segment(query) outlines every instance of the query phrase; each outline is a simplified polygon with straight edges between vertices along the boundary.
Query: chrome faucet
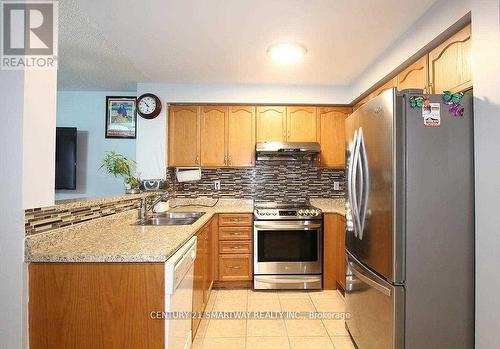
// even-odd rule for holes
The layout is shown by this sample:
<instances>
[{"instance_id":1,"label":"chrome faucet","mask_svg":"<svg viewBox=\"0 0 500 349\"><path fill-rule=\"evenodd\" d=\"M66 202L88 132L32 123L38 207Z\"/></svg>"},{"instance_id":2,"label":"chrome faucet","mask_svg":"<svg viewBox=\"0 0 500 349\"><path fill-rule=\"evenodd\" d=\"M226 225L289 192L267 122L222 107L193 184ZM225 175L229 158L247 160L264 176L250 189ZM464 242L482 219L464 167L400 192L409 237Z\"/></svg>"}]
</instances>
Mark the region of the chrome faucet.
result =
<instances>
[{"instance_id":1,"label":"chrome faucet","mask_svg":"<svg viewBox=\"0 0 500 349\"><path fill-rule=\"evenodd\" d=\"M139 215L139 220L143 221L147 220L148 216L148 212L152 210L158 203L164 199L168 198L168 193L163 193L155 198L150 204L149 207L147 203L149 197L143 197L141 200Z\"/></svg>"}]
</instances>

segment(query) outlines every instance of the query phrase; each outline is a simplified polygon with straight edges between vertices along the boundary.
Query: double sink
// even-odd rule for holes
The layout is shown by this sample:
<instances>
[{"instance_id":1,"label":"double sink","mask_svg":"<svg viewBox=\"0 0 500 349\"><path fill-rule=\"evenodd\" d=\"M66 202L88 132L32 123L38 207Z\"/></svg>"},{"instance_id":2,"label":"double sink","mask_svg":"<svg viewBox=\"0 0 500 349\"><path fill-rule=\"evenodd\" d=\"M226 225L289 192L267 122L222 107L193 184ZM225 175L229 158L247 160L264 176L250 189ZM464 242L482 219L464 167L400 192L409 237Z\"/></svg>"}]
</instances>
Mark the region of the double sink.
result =
<instances>
[{"instance_id":1,"label":"double sink","mask_svg":"<svg viewBox=\"0 0 500 349\"><path fill-rule=\"evenodd\" d=\"M163 213L157 213L149 217L144 220L140 220L136 222L137 225L148 226L160 226L183 225L190 225L194 223L201 217L206 213L204 212L165 212Z\"/></svg>"}]
</instances>

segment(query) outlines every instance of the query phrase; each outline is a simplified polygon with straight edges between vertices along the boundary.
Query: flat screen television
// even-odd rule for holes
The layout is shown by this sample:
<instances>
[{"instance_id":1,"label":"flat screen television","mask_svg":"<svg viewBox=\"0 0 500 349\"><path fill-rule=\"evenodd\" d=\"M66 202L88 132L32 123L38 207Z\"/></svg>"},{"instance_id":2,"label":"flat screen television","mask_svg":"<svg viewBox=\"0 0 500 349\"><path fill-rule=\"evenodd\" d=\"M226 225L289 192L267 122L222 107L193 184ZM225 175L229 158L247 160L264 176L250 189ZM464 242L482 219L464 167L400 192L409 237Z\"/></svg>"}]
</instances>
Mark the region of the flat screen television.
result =
<instances>
[{"instance_id":1,"label":"flat screen television","mask_svg":"<svg viewBox=\"0 0 500 349\"><path fill-rule=\"evenodd\" d=\"M56 140L55 183L55 189L76 190L77 153L77 128L69 127L56 127Z\"/></svg>"}]
</instances>

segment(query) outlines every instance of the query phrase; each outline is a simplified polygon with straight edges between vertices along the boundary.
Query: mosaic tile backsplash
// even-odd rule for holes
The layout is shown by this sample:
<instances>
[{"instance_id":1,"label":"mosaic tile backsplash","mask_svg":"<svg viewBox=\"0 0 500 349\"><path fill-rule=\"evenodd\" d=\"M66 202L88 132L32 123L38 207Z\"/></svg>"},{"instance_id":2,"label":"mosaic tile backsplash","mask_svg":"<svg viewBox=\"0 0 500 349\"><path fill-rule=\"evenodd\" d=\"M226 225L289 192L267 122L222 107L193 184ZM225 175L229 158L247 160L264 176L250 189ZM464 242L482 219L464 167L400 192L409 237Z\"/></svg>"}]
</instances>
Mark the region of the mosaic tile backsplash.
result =
<instances>
[{"instance_id":1,"label":"mosaic tile backsplash","mask_svg":"<svg viewBox=\"0 0 500 349\"><path fill-rule=\"evenodd\" d=\"M202 177L200 181L179 183L175 180L175 169L167 169L167 186L172 197L179 198L194 198L204 196L227 198L251 198L257 201L267 201L290 202L304 201L310 198L344 198L344 171L313 166L310 162L286 161L257 161L254 168L230 168L202 169ZM215 191L213 181L220 180L221 188L220 192ZM340 190L334 191L334 181L340 182Z\"/></svg>"}]
</instances>

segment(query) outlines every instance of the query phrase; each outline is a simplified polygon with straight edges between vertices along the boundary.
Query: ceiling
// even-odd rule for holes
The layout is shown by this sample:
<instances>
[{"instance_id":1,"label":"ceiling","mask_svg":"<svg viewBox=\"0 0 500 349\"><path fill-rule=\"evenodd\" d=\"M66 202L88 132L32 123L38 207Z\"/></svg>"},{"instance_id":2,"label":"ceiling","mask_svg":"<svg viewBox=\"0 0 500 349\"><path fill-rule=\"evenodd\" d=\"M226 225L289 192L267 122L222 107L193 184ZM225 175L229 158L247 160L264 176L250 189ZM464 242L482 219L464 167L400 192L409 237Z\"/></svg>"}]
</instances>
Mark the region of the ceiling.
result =
<instances>
[{"instance_id":1,"label":"ceiling","mask_svg":"<svg viewBox=\"0 0 500 349\"><path fill-rule=\"evenodd\" d=\"M136 82L275 84L318 85L349 85L365 70L435 2L435 0L191 0L85 0L61 0L59 7L59 90L136 90ZM303 61L293 66L279 66L271 61L265 52L271 44L290 41L301 43L307 47L308 52Z\"/></svg>"}]
</instances>

